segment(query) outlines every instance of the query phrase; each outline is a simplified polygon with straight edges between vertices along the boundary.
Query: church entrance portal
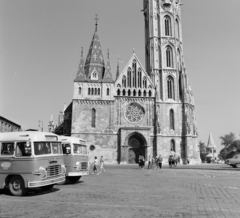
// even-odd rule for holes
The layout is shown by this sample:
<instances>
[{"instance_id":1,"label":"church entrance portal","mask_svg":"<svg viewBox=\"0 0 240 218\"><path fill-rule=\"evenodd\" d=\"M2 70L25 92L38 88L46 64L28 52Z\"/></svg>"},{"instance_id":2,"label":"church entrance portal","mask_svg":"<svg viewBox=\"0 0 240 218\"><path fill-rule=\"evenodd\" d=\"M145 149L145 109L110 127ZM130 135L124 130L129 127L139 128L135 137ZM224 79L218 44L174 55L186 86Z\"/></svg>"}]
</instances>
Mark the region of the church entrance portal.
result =
<instances>
[{"instance_id":1,"label":"church entrance portal","mask_svg":"<svg viewBox=\"0 0 240 218\"><path fill-rule=\"evenodd\" d=\"M133 134L135 135L130 136L128 142L129 149L128 152L128 163L138 163L139 161L139 156L144 156L142 157L146 158L145 155L146 144L144 139L142 135L138 134Z\"/></svg>"}]
</instances>

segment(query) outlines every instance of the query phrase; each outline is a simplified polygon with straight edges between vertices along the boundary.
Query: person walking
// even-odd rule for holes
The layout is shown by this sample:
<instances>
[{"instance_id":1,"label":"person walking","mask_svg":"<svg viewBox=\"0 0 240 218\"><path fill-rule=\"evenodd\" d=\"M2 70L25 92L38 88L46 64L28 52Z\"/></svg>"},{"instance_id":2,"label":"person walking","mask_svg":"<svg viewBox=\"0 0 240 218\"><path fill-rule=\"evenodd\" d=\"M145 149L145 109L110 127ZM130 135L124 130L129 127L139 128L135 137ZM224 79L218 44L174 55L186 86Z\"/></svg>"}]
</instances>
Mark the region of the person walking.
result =
<instances>
[{"instance_id":1,"label":"person walking","mask_svg":"<svg viewBox=\"0 0 240 218\"><path fill-rule=\"evenodd\" d=\"M148 162L148 169L152 168L152 159L151 155L149 155Z\"/></svg>"},{"instance_id":2,"label":"person walking","mask_svg":"<svg viewBox=\"0 0 240 218\"><path fill-rule=\"evenodd\" d=\"M100 163L100 172L99 173L107 171L104 169L104 163L103 156L101 156Z\"/></svg>"},{"instance_id":3,"label":"person walking","mask_svg":"<svg viewBox=\"0 0 240 218\"><path fill-rule=\"evenodd\" d=\"M162 166L162 163L163 159L161 155L159 153L158 162L158 166L161 170Z\"/></svg>"},{"instance_id":4,"label":"person walking","mask_svg":"<svg viewBox=\"0 0 240 218\"><path fill-rule=\"evenodd\" d=\"M92 162L93 166L93 174L94 174L98 175L97 168L97 157L96 155L93 163Z\"/></svg>"}]
</instances>

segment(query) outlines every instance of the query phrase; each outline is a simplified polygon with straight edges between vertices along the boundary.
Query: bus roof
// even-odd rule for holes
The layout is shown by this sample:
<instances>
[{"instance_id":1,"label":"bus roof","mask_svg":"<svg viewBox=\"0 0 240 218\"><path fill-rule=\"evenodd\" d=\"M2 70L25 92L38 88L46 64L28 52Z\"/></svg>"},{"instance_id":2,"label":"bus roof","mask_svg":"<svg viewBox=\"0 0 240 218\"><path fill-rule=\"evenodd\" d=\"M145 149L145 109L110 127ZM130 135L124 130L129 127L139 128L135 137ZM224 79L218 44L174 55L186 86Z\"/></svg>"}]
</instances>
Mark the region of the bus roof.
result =
<instances>
[{"instance_id":1,"label":"bus roof","mask_svg":"<svg viewBox=\"0 0 240 218\"><path fill-rule=\"evenodd\" d=\"M85 144L86 144L86 141L84 139L76 137L66 136L59 136L63 143L65 140L66 142L77 143L81 142Z\"/></svg>"},{"instance_id":2,"label":"bus roof","mask_svg":"<svg viewBox=\"0 0 240 218\"><path fill-rule=\"evenodd\" d=\"M53 133L45 132L27 131L24 131L20 132L12 132L0 133L0 141L12 141L17 140L15 141L22 140L27 140L29 139L41 141L41 140L46 141L60 141L59 136Z\"/></svg>"}]
</instances>

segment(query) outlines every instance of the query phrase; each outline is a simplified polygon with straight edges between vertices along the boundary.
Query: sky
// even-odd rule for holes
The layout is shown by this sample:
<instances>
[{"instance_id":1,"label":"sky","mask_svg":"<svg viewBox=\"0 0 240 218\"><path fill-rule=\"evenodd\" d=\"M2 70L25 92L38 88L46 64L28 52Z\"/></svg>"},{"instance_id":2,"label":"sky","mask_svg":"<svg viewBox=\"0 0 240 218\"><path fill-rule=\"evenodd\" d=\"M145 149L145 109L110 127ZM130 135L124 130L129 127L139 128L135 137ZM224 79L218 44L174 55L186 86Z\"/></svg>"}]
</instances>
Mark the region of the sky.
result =
<instances>
[{"instance_id":1,"label":"sky","mask_svg":"<svg viewBox=\"0 0 240 218\"><path fill-rule=\"evenodd\" d=\"M63 110L64 104L69 104L73 97L73 82L77 73L82 47L85 59L87 54L95 28L95 14L99 14L98 31L105 61L107 57L107 52L109 48L112 73L115 79L118 57L120 61L120 72L124 67L131 56L134 49L141 62L145 67L144 40L144 17L141 11L143 7L143 0L20 0L0 0L0 115L22 126L22 129L39 129L39 120L43 126L43 130L48 131L47 126L52 112L54 121L58 120L59 112ZM240 12L240 0L227 1L221 0L182 0L182 23L184 59L187 68L189 83L194 93L195 101L196 115L200 140L207 144L209 133L211 132L218 151L223 148L219 137L231 132L235 133L237 139L240 138Z\"/></svg>"}]
</instances>

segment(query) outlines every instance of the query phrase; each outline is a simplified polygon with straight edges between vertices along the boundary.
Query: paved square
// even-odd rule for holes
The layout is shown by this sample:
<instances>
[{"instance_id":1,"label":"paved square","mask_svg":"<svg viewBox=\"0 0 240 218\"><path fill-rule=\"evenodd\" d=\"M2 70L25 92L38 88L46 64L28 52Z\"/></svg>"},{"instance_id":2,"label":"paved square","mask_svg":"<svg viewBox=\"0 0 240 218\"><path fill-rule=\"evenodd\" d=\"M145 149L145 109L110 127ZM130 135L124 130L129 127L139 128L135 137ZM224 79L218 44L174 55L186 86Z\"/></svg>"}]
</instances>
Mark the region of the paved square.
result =
<instances>
[{"instance_id":1,"label":"paved square","mask_svg":"<svg viewBox=\"0 0 240 218\"><path fill-rule=\"evenodd\" d=\"M43 217L55 218L60 217L79 217L83 218L88 217L108 218L133 217L196 217L200 218L211 217L219 218L224 217L240 217L240 171L237 169L232 169L225 165L201 167L181 166L177 168L170 169L166 166L160 170L137 169L136 165L121 165L110 166L106 166L107 172L96 175L92 175L82 178L78 184L66 184L56 185L51 192L43 192L39 189L29 192L26 196L20 197L10 196L7 191L0 190L0 217L3 218L17 217L21 218L32 217L36 218Z\"/></svg>"}]
</instances>

